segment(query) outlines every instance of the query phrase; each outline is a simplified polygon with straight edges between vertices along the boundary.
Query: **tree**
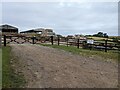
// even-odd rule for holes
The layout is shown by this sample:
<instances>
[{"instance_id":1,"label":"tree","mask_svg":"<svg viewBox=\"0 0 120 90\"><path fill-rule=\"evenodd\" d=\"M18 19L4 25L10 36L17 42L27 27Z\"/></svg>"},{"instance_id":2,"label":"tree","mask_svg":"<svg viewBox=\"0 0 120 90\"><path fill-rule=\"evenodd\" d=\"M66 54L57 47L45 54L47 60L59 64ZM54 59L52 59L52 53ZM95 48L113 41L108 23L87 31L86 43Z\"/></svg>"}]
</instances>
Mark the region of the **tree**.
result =
<instances>
[{"instance_id":1,"label":"tree","mask_svg":"<svg viewBox=\"0 0 120 90\"><path fill-rule=\"evenodd\" d=\"M103 37L104 33L103 35L103 32L98 32L97 36L98 34L98 37Z\"/></svg>"},{"instance_id":2,"label":"tree","mask_svg":"<svg viewBox=\"0 0 120 90\"><path fill-rule=\"evenodd\" d=\"M99 32L98 33L93 35L94 36L99 37L103 37L108 38L108 37L107 33Z\"/></svg>"},{"instance_id":3,"label":"tree","mask_svg":"<svg viewBox=\"0 0 120 90\"><path fill-rule=\"evenodd\" d=\"M105 33L102 35L106 38L108 38L108 37L107 33Z\"/></svg>"}]
</instances>

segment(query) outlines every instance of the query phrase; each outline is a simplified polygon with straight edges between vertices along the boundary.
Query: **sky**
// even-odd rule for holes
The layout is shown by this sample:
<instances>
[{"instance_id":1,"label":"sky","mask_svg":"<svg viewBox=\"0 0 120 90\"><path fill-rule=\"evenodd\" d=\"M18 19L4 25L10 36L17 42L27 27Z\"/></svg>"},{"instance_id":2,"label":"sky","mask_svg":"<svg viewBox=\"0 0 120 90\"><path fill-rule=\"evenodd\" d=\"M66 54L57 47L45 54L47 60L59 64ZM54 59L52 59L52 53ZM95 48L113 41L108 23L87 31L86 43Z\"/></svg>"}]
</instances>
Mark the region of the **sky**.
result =
<instances>
[{"instance_id":1,"label":"sky","mask_svg":"<svg viewBox=\"0 0 120 90\"><path fill-rule=\"evenodd\" d=\"M2 22L1 24L9 24L15 26L19 28L19 31L24 31L36 28L42 28L40 27L47 28L52 28L55 33L58 34L65 35L84 34L82 35L90 34L94 34L100 32L100 31L106 33L111 36L119 35L118 34L118 3L116 2L2 2L2 12L1 11L0 13L2 13Z\"/></svg>"}]
</instances>

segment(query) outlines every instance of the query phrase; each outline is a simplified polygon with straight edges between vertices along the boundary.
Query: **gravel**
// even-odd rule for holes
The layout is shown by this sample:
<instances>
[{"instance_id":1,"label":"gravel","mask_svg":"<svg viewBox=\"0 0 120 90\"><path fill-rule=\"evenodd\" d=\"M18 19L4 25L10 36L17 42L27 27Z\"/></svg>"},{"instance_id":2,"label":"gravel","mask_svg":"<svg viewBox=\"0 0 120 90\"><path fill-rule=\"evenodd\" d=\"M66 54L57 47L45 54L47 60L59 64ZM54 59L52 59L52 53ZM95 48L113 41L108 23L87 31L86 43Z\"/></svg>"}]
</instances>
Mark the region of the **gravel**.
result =
<instances>
[{"instance_id":1,"label":"gravel","mask_svg":"<svg viewBox=\"0 0 120 90\"><path fill-rule=\"evenodd\" d=\"M28 44L21 45L13 44L12 46L11 44L12 50L13 55L18 58L16 62L20 64L17 64L17 65L14 63L18 72L22 72L27 82L26 86L24 87L29 88L77 88L116 88L118 85L118 68L117 63L110 63L106 62L100 58L96 58L92 57L92 58L87 57L73 54L69 52L66 52L66 51L38 45L34 45Z\"/></svg>"}]
</instances>

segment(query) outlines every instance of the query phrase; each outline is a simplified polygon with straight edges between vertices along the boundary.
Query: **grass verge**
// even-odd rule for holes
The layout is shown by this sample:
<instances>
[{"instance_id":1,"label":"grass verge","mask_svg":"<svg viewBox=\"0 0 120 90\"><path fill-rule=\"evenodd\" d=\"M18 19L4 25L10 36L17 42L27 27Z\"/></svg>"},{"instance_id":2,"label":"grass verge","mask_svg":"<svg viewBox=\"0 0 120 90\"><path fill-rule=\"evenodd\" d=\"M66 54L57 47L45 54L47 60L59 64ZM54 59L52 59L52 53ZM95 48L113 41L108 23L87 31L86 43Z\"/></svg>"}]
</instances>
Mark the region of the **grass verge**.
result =
<instances>
[{"instance_id":1,"label":"grass verge","mask_svg":"<svg viewBox=\"0 0 120 90\"><path fill-rule=\"evenodd\" d=\"M7 46L8 47L3 47L2 50L2 88L19 88L24 86L25 82L24 77L21 75L19 75L15 73L15 69L13 69L12 64L10 62L12 57L11 56L11 47Z\"/></svg>"},{"instance_id":2,"label":"grass verge","mask_svg":"<svg viewBox=\"0 0 120 90\"><path fill-rule=\"evenodd\" d=\"M2 49L0 47L0 90L2 87Z\"/></svg>"},{"instance_id":3,"label":"grass verge","mask_svg":"<svg viewBox=\"0 0 120 90\"><path fill-rule=\"evenodd\" d=\"M61 49L72 53L75 54L79 54L83 56L88 56L89 57L93 56L97 57L101 57L105 60L109 60L107 59L111 60L111 59L115 61L119 60L118 59L118 51L109 51L107 52L95 50L91 50L79 48L79 50L77 47L71 46L66 47L68 46L59 45L61 46L56 45L44 44L39 44L43 46L48 46L49 47Z\"/></svg>"}]
</instances>

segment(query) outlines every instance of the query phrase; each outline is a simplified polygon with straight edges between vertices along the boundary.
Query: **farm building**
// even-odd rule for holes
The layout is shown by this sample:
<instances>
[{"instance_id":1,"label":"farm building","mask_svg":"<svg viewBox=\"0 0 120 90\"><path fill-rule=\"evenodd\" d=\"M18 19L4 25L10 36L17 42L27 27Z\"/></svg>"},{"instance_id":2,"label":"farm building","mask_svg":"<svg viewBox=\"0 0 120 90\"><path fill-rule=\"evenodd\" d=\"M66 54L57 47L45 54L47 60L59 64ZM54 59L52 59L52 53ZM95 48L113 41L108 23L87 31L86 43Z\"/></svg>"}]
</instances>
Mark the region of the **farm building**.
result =
<instances>
[{"instance_id":1,"label":"farm building","mask_svg":"<svg viewBox=\"0 0 120 90\"><path fill-rule=\"evenodd\" d=\"M54 36L55 34L52 29L46 29L42 31L41 36Z\"/></svg>"},{"instance_id":2,"label":"farm building","mask_svg":"<svg viewBox=\"0 0 120 90\"><path fill-rule=\"evenodd\" d=\"M2 32L2 35L11 34L17 34L18 32L18 28L15 27L10 25L4 24L6 25L1 25L0 28L0 32Z\"/></svg>"},{"instance_id":3,"label":"farm building","mask_svg":"<svg viewBox=\"0 0 120 90\"><path fill-rule=\"evenodd\" d=\"M72 35L68 35L67 38L74 38L74 36Z\"/></svg>"},{"instance_id":4,"label":"farm building","mask_svg":"<svg viewBox=\"0 0 120 90\"><path fill-rule=\"evenodd\" d=\"M37 28L39 29L34 29L25 31L19 32L22 34L39 34L45 29L41 28Z\"/></svg>"},{"instance_id":5,"label":"farm building","mask_svg":"<svg viewBox=\"0 0 120 90\"><path fill-rule=\"evenodd\" d=\"M42 36L51 36L55 35L55 34L52 29L50 29L38 28L39 29L35 29L19 32L22 34L31 35L38 34Z\"/></svg>"}]
</instances>

